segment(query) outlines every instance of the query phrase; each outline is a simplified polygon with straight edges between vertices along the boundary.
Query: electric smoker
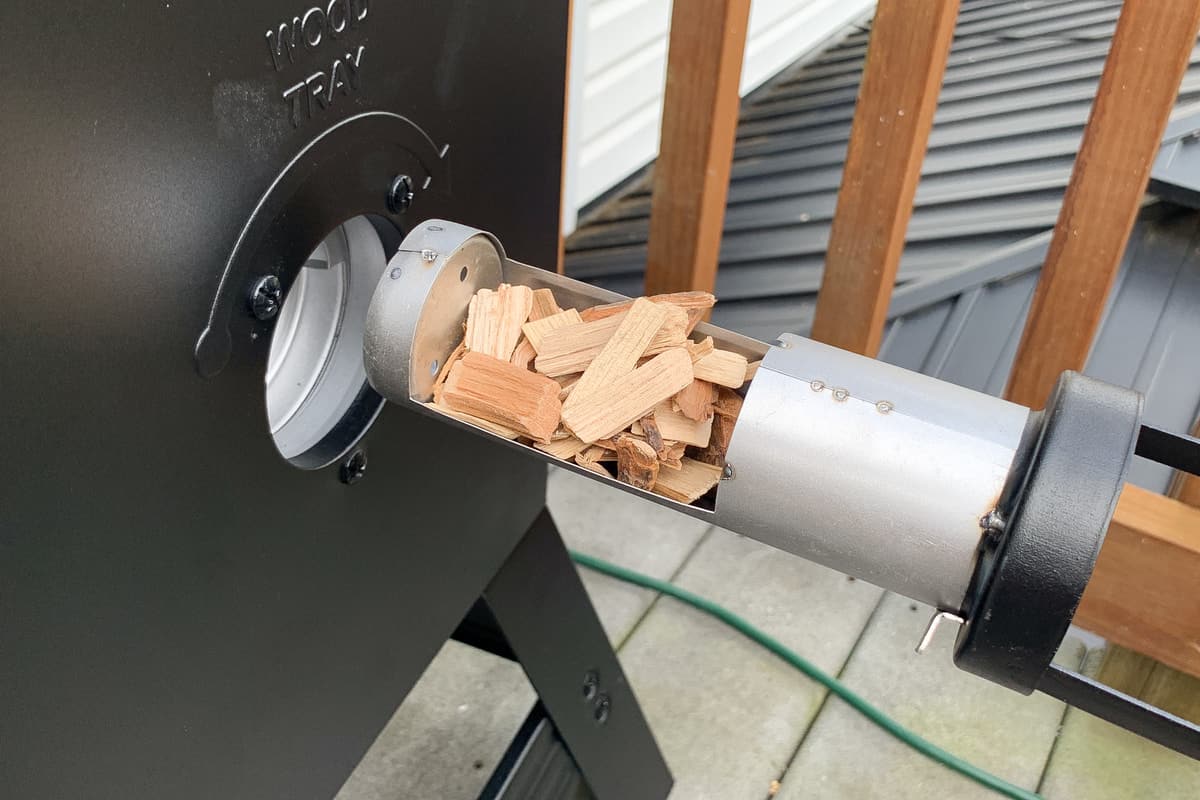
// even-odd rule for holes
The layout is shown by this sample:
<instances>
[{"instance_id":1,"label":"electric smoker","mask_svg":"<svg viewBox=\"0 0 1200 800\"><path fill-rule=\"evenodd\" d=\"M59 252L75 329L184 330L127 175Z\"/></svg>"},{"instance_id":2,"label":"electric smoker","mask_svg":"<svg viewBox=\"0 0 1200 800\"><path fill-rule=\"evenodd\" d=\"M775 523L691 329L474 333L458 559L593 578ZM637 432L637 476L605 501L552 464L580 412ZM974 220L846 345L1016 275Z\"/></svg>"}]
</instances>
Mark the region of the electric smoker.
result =
<instances>
[{"instance_id":1,"label":"electric smoker","mask_svg":"<svg viewBox=\"0 0 1200 800\"><path fill-rule=\"evenodd\" d=\"M423 412L418 401L446 329L461 320L463 291L508 280L553 288L588 304L610 299L604 292L520 263L553 265L557 254L567 7L555 1L434 3L230 1L4 8L7 116L0 129L1 221L8 252L0 285L3 471L0 520L0 783L12 797L331 798L448 636L519 660L540 698L486 792L493 798L586 790L601 798L664 798L671 778L544 506L545 465L527 449ZM960 665L1022 691L1046 690L1196 754L1196 729L1047 666L1089 573L1139 429L1148 455L1183 464L1187 440L1144 434L1137 394L1068 375L1042 414L789 336L770 346L709 328L724 346L763 358L729 454L730 473L706 508L679 509L927 602L965 619L956 654Z\"/></svg>"}]
</instances>

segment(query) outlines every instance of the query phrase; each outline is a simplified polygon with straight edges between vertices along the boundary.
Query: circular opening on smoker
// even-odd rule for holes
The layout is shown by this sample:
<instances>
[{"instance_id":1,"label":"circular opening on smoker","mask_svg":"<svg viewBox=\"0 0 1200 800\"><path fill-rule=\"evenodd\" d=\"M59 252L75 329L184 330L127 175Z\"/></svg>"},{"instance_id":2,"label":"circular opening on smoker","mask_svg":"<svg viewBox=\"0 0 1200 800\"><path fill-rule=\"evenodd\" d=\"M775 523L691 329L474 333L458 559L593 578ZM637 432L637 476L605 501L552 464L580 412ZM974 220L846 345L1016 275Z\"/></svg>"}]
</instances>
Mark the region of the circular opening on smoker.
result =
<instances>
[{"instance_id":1,"label":"circular opening on smoker","mask_svg":"<svg viewBox=\"0 0 1200 800\"><path fill-rule=\"evenodd\" d=\"M369 387L362 359L363 331L370 301L387 262L383 241L372 220L358 215L334 229L309 256L286 295L273 331L266 376L266 403L270 431L278 451L297 466L314 469L333 462L357 442L377 414L383 399Z\"/></svg>"}]
</instances>

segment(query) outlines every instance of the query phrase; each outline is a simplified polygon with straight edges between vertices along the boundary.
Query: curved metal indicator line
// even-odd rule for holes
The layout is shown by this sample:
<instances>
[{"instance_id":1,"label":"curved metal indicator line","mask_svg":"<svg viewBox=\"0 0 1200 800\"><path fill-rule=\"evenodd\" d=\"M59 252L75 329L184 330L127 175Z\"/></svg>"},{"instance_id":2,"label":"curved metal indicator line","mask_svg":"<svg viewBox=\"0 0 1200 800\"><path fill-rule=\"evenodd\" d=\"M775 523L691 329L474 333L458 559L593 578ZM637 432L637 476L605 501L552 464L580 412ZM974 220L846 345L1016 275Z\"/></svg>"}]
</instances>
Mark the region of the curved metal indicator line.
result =
<instances>
[{"instance_id":1,"label":"curved metal indicator line","mask_svg":"<svg viewBox=\"0 0 1200 800\"><path fill-rule=\"evenodd\" d=\"M334 133L355 122L371 119L393 119L409 127L418 136L417 143L423 152L411 151L425 170L428 177L422 187L449 182L443 168L450 148L448 144L439 148L428 134L409 118L390 112L371 111L349 117L329 127L303 147L278 174L260 197L238 236L224 267L204 330L200 334L193 351L198 370L203 377L211 377L220 372L228 358L229 341L228 321L233 305L225 301L231 272L250 230L258 219L259 213L279 186L305 156ZM204 352L211 343L218 330L225 333L224 354L220 364L205 364Z\"/></svg>"}]
</instances>

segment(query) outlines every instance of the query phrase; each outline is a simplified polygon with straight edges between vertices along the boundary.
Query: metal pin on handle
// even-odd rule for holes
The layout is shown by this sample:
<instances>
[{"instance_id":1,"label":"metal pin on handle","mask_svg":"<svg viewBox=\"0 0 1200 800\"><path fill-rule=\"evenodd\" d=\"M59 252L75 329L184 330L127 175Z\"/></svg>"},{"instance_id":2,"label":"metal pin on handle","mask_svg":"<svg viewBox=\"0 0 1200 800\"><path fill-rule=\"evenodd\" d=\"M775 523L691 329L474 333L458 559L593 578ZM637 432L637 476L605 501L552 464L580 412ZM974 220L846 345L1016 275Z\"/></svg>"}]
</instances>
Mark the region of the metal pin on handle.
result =
<instances>
[{"instance_id":1,"label":"metal pin on handle","mask_svg":"<svg viewBox=\"0 0 1200 800\"><path fill-rule=\"evenodd\" d=\"M438 252L431 249L413 249L397 248L393 253L393 255L397 253L417 253L421 255L423 261L427 262L434 262L440 255Z\"/></svg>"},{"instance_id":2,"label":"metal pin on handle","mask_svg":"<svg viewBox=\"0 0 1200 800\"><path fill-rule=\"evenodd\" d=\"M959 625L965 624L965 620L961 617L953 613L946 611L940 611L933 615L929 622L925 632L915 650L916 653L920 654L924 652L931 642L938 628L943 621L953 622Z\"/></svg>"}]
</instances>

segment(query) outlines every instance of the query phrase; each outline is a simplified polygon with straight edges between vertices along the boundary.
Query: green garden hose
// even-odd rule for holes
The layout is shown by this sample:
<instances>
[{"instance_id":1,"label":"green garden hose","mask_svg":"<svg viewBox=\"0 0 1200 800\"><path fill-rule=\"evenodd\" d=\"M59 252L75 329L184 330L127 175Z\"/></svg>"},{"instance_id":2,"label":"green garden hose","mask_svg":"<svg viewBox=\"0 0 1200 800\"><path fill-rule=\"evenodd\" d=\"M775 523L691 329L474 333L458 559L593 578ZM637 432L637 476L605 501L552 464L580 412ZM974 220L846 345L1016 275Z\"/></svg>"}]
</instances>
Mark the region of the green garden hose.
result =
<instances>
[{"instance_id":1,"label":"green garden hose","mask_svg":"<svg viewBox=\"0 0 1200 800\"><path fill-rule=\"evenodd\" d=\"M1012 784L952 754L901 725L864 699L836 678L827 674L768 634L758 629L746 620L712 601L665 581L657 579L580 552L572 551L571 556L575 563L625 582L651 589L679 600L720 620L776 655L811 679L819 683L886 732L928 758L1000 794L1015 800L1041 800L1040 795Z\"/></svg>"}]
</instances>

